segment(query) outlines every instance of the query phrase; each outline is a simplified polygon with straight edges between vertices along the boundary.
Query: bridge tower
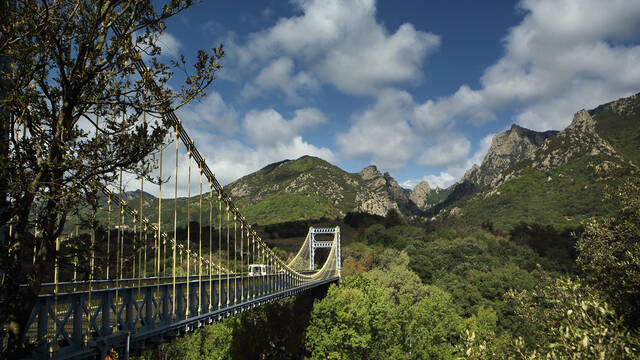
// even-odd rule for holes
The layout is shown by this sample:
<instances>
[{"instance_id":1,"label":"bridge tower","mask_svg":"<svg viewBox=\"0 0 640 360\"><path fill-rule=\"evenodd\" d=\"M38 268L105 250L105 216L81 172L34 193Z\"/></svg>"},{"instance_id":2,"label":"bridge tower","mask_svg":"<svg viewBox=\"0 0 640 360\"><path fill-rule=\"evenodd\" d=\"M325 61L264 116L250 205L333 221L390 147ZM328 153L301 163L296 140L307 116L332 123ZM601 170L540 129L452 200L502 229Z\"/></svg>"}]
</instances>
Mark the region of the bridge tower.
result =
<instances>
[{"instance_id":1,"label":"bridge tower","mask_svg":"<svg viewBox=\"0 0 640 360\"><path fill-rule=\"evenodd\" d=\"M336 266L339 278L341 275L341 262L340 239L340 227L336 226L335 228L317 228L311 227L309 228L310 238L309 245L310 257L309 270L314 270L315 249L320 248L331 248L334 241L318 241L314 238L316 234L321 234L334 235L334 238L337 242L336 247L337 253Z\"/></svg>"}]
</instances>

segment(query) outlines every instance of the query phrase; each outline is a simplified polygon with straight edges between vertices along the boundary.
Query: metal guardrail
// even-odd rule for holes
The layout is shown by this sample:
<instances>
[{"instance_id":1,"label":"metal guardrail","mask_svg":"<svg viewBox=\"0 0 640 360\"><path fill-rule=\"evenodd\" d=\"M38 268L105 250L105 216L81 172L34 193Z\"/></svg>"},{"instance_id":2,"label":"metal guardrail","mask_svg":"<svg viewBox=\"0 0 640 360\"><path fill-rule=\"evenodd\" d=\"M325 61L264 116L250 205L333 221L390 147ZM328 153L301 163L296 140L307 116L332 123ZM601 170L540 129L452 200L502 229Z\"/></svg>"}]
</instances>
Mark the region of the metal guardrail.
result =
<instances>
[{"instance_id":1,"label":"metal guardrail","mask_svg":"<svg viewBox=\"0 0 640 360\"><path fill-rule=\"evenodd\" d=\"M56 294L44 294L39 296L28 324L27 331L29 340L37 346L32 354L32 359L66 359L104 357L110 348L122 349L155 337L174 336L180 331L188 331L242 311L319 286L338 281L338 276L310 283L296 282L282 273L260 276L212 276L211 278L177 282L173 293L173 283L150 283L137 285L138 279L129 279L132 286L117 288L94 289L90 291L60 292ZM189 290L189 308L187 308L187 286ZM172 308L174 296L176 307Z\"/></svg>"}]
</instances>

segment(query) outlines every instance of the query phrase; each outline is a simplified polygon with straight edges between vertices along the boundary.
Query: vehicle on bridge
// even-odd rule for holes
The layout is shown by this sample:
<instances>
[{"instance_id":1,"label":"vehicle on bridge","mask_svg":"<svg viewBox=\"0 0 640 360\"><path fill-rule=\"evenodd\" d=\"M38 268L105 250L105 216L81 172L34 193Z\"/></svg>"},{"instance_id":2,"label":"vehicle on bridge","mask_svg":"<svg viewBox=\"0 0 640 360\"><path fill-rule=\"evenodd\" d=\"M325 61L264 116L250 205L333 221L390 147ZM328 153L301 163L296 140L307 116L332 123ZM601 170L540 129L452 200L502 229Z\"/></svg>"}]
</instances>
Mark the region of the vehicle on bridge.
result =
<instances>
[{"instance_id":1,"label":"vehicle on bridge","mask_svg":"<svg viewBox=\"0 0 640 360\"><path fill-rule=\"evenodd\" d=\"M267 275L267 266L263 264L252 264L250 265L249 266L249 271L248 275L251 276L263 276Z\"/></svg>"}]
</instances>

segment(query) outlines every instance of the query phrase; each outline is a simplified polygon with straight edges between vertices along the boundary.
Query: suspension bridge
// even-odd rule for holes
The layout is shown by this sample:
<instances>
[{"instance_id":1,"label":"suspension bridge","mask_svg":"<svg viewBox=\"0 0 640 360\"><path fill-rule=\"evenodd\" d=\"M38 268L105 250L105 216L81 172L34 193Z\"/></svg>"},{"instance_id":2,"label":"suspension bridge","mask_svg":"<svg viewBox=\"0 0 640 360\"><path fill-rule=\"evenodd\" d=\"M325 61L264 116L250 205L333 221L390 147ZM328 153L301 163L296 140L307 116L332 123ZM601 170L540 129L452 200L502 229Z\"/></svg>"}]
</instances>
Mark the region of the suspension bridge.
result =
<instances>
[{"instance_id":1,"label":"suspension bridge","mask_svg":"<svg viewBox=\"0 0 640 360\"><path fill-rule=\"evenodd\" d=\"M163 111L163 124L172 129L172 135L155 154L160 179L167 177L164 155L175 142L175 167L172 172L173 184L158 182L158 197L145 197L144 187L147 176L139 173L140 189L135 199L128 198L124 190L122 169L119 184L95 184L104 194L105 200L98 209L87 215L92 221L78 221L56 241L56 260L49 279L40 279L43 283L27 324L25 344L33 349L31 359L104 359L110 349L114 349L126 358L132 349L160 343L213 322L307 290L340 281L340 228L311 228L296 255L287 261L277 257L244 217L220 184L173 110ZM187 197L178 198L180 158L181 150L186 151ZM145 78L151 93L159 86L148 75L141 57L135 63L139 76ZM318 248L329 248L324 264L316 265ZM192 177L199 177L199 194L192 194ZM163 193L171 184L174 198L163 198ZM33 228L33 236L38 237L38 228ZM34 246L34 262L38 249ZM316 235L325 236L317 241Z\"/></svg>"}]
</instances>

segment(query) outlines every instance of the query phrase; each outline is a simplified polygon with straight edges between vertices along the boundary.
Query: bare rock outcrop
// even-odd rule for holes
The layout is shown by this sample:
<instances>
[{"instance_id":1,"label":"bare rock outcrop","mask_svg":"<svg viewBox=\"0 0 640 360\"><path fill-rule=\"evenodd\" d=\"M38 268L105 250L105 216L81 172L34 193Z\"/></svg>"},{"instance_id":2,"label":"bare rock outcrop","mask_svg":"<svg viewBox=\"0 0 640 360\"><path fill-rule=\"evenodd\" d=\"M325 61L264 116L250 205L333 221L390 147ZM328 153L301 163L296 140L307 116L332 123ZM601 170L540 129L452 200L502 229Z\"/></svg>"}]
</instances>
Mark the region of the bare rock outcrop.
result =
<instances>
[{"instance_id":1,"label":"bare rock outcrop","mask_svg":"<svg viewBox=\"0 0 640 360\"><path fill-rule=\"evenodd\" d=\"M514 124L510 129L494 136L492 143L480 167L471 169L465 176L464 180L468 180L474 183L478 187L495 187L504 180L503 173L508 167L517 162L526 159L549 139L557 135L559 131L553 131L539 132L527 129Z\"/></svg>"},{"instance_id":2,"label":"bare rock outcrop","mask_svg":"<svg viewBox=\"0 0 640 360\"><path fill-rule=\"evenodd\" d=\"M381 216L385 216L389 210L395 210L404 215L412 215L419 212L416 206L409 198L408 191L399 186L396 180L387 173L382 174L374 164L363 169L359 174L363 181L365 186L356 195L356 202L359 204L355 211L361 211Z\"/></svg>"},{"instance_id":3,"label":"bare rock outcrop","mask_svg":"<svg viewBox=\"0 0 640 360\"><path fill-rule=\"evenodd\" d=\"M428 182L422 181L416 185L410 193L409 198L412 202L420 208L424 209L427 202L427 196L432 190Z\"/></svg>"}]
</instances>

